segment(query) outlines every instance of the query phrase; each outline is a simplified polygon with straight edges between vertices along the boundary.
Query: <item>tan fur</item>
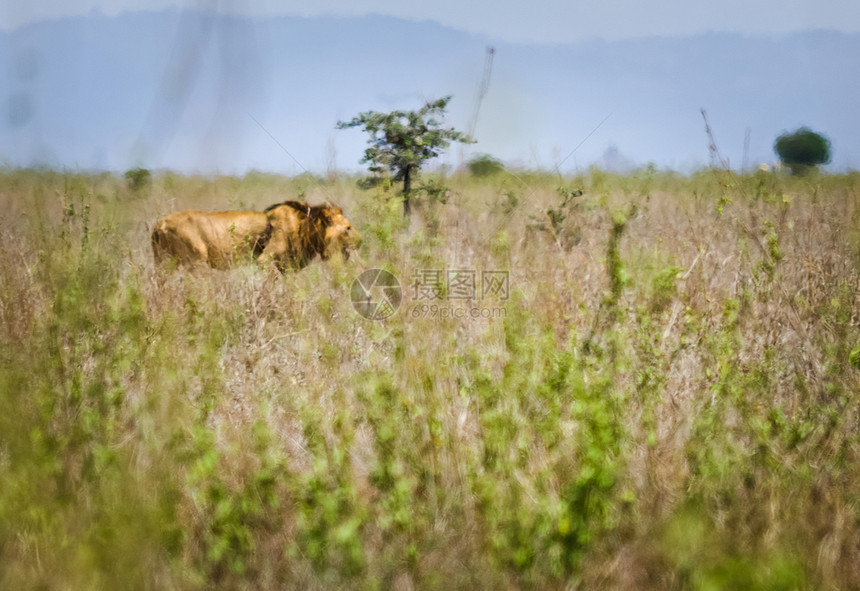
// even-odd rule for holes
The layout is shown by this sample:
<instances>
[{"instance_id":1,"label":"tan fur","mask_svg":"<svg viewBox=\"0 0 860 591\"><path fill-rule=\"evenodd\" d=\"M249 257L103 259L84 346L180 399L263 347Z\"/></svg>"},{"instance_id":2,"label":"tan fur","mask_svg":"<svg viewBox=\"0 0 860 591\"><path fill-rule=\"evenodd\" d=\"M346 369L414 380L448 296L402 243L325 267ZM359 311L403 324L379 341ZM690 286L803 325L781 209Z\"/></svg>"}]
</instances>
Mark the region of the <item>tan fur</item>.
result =
<instances>
[{"instance_id":1,"label":"tan fur","mask_svg":"<svg viewBox=\"0 0 860 591\"><path fill-rule=\"evenodd\" d=\"M231 211L210 213L188 210L168 215L157 222L152 233L152 246L156 263L170 258L180 264L203 263L218 269L229 269L241 260L255 257L262 261L271 261L282 271L303 268L318 254L324 261L338 250L348 259L350 249L355 248L359 236L338 207L312 206L301 202L290 201L274 205L262 212L247 212Z\"/></svg>"}]
</instances>

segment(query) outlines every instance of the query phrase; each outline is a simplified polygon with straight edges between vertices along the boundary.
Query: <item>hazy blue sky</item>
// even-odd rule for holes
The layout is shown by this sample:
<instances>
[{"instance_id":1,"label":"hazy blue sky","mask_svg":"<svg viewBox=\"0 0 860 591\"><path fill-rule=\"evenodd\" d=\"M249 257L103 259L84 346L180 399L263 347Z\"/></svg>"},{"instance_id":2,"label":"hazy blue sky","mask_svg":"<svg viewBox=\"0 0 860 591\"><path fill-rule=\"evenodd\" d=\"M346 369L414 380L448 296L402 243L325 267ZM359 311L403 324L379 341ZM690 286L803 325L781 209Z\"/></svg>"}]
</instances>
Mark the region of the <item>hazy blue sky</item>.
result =
<instances>
[{"instance_id":1,"label":"hazy blue sky","mask_svg":"<svg viewBox=\"0 0 860 591\"><path fill-rule=\"evenodd\" d=\"M309 16L359 16L377 14L417 20L430 20L468 32L504 41L532 43L563 43L578 42L596 37L611 40L660 35L689 35L712 31L752 34L789 32L819 28L848 32L860 32L860 0L529 0L434 0L430 1L378 0L263 0L248 2L225 0L186 2L178 0L6 0L0 8L0 26L7 29L45 18L80 15L96 11L112 16L128 10L159 10L172 7L216 10L227 13L261 16L276 15Z\"/></svg>"},{"instance_id":2,"label":"hazy blue sky","mask_svg":"<svg viewBox=\"0 0 860 591\"><path fill-rule=\"evenodd\" d=\"M685 171L708 163L709 156L700 109L706 108L722 150L735 167L773 161L772 143L778 134L805 125L830 136L834 149L833 170L860 167L860 0L646 0L560 1L442 0L415 2L376 0L357 3L321 0L308 9L304 2L176 2L172 0L8 0L0 5L0 164L122 170L135 165L188 171L240 173L253 168L290 173L328 168L358 170L365 140L359 130L335 131L336 123L368 110L416 109L424 100L454 94L446 123L464 130L474 123L478 144L448 152L441 161L455 166L471 153L487 152L517 165L574 170L593 164L642 165L648 162ZM492 80L476 121L473 117L488 44L496 48ZM206 18L211 11L254 18Z\"/></svg>"}]
</instances>

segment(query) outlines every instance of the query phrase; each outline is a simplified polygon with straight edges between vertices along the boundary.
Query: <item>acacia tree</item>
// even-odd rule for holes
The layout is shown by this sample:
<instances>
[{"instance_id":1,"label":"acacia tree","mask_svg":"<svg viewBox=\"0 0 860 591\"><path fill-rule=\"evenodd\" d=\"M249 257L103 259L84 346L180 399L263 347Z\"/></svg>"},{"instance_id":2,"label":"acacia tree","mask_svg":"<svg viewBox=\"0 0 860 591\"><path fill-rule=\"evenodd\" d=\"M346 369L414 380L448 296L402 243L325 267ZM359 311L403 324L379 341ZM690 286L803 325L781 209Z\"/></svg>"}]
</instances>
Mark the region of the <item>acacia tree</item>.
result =
<instances>
[{"instance_id":1,"label":"acacia tree","mask_svg":"<svg viewBox=\"0 0 860 591\"><path fill-rule=\"evenodd\" d=\"M412 183L424 162L439 155L454 141L469 143L473 141L466 135L452 128L442 128L441 119L452 96L447 96L427 103L417 111L394 111L387 113L369 111L358 115L348 122L340 121L337 125L338 129L361 127L370 135L362 164L369 163L369 169L372 173L379 174L387 170L393 173L394 181L403 181L404 215L409 215Z\"/></svg>"},{"instance_id":2,"label":"acacia tree","mask_svg":"<svg viewBox=\"0 0 860 591\"><path fill-rule=\"evenodd\" d=\"M818 165L830 162L831 158L831 145L829 140L824 136L802 126L794 132L781 134L774 143L774 149L784 164L788 166L795 175L804 173Z\"/></svg>"}]
</instances>

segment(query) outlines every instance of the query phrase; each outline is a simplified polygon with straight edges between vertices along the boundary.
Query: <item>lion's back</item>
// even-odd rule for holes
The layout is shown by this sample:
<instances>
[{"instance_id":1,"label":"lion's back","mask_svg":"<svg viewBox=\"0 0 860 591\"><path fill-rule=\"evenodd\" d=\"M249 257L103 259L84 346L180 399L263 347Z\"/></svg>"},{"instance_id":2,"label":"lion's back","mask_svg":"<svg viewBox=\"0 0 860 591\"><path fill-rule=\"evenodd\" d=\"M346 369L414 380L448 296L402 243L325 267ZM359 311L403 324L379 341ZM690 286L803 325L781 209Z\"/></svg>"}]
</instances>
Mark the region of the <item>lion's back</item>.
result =
<instances>
[{"instance_id":1,"label":"lion's back","mask_svg":"<svg viewBox=\"0 0 860 591\"><path fill-rule=\"evenodd\" d=\"M241 212L237 211L215 212L202 212L194 210L187 210L167 215L156 223L152 235L152 243L154 255L157 261L170 257L181 263L206 263L214 267L221 268L231 266L238 251L246 247L256 250L255 243L266 233L268 222L265 215L258 212Z\"/></svg>"}]
</instances>

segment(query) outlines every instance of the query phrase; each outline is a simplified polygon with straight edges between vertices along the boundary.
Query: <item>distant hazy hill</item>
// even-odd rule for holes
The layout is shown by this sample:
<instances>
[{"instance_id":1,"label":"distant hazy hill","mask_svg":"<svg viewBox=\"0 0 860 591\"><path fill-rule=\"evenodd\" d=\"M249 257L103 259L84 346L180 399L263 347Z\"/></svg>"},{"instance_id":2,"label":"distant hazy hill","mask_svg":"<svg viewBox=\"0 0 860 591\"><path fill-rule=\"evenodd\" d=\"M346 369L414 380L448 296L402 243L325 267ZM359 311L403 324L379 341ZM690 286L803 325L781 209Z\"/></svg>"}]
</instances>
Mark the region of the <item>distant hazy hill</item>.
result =
<instances>
[{"instance_id":1,"label":"distant hazy hill","mask_svg":"<svg viewBox=\"0 0 860 591\"><path fill-rule=\"evenodd\" d=\"M817 32L774 38L752 38L723 34L556 46L516 45L475 37L428 22L419 23L384 17L254 20L172 11L128 14L113 18L98 15L37 23L0 36L0 163L122 169L135 165L191 170L235 172L258 168L288 172L329 167L357 168L364 141L359 132L334 131L334 124L361 111L418 107L423 99L453 93L449 123L461 129L468 128L488 44L496 48L493 78L476 126L477 145L468 148L525 164L549 167L568 156L608 115L607 121L564 162L563 170L607 160L681 168L708 163L708 150L699 108L706 108L720 146L736 167L742 163L746 128L750 132L748 163L773 160L771 145L779 132L806 124L831 136L835 168L860 167L860 35ZM456 150L447 160L456 164Z\"/></svg>"}]
</instances>

